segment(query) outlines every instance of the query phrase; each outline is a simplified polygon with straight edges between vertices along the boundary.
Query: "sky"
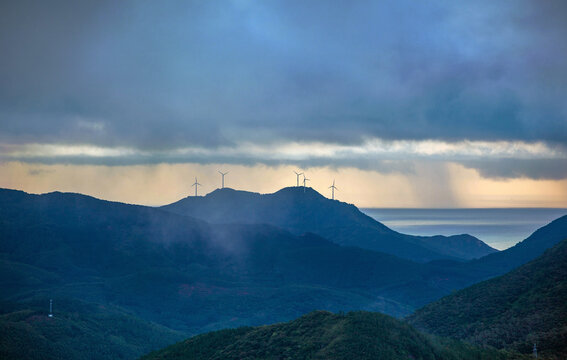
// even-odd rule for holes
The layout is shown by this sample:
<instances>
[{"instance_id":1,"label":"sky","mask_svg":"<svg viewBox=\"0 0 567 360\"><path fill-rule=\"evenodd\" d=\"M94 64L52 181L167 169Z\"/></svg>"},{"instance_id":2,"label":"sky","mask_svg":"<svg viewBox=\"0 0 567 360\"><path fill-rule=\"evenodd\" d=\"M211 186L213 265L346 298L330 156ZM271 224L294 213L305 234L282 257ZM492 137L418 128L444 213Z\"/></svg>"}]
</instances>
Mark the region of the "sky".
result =
<instances>
[{"instance_id":1,"label":"sky","mask_svg":"<svg viewBox=\"0 0 567 360\"><path fill-rule=\"evenodd\" d=\"M567 2L562 0L474 1L250 1L246 0L200 1L11 1L0 5L0 186L29 192L72 191L112 200L151 205L165 204L195 193L191 185L198 178L200 195L220 187L220 171L229 171L225 186L266 194L296 183L295 171L305 171L310 186L330 197L330 186L335 179L338 199L366 207L567 207Z\"/></svg>"}]
</instances>

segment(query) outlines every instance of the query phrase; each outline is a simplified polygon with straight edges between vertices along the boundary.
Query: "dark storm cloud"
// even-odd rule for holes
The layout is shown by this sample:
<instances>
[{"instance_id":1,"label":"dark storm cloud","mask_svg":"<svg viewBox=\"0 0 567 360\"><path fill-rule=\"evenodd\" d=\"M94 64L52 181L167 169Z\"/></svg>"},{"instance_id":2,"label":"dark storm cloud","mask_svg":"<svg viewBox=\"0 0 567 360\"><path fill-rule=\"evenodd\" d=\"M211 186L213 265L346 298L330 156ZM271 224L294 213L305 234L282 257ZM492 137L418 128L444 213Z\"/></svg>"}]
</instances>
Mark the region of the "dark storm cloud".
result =
<instances>
[{"instance_id":1,"label":"dark storm cloud","mask_svg":"<svg viewBox=\"0 0 567 360\"><path fill-rule=\"evenodd\" d=\"M213 164L228 164L252 166L261 164L270 166L291 165L302 168L319 167L327 167L336 168L347 167L379 172L383 174L395 173L408 174L415 174L415 161L409 160L397 160L359 157L349 157L336 159L328 157L313 157L306 159L270 159L248 156L224 156L219 154L211 155L192 156L170 155L153 155L149 156L129 155L114 157L63 156L53 157L34 157L12 158L8 160L40 164L63 164L82 165L80 164L119 166L134 165L195 163L204 165ZM420 163L430 166L447 161L477 170L482 177L496 179L527 178L539 180L559 180L567 178L567 159L515 159L505 158L474 160L438 159L420 159ZM36 175L40 174L34 170L29 174ZM0 162L7 160L0 158Z\"/></svg>"},{"instance_id":2,"label":"dark storm cloud","mask_svg":"<svg viewBox=\"0 0 567 360\"><path fill-rule=\"evenodd\" d=\"M567 178L567 159L527 160L529 159L492 159L481 161L467 161L463 163L464 166L476 169L483 177L500 179L513 178L545 179L558 180Z\"/></svg>"},{"instance_id":3,"label":"dark storm cloud","mask_svg":"<svg viewBox=\"0 0 567 360\"><path fill-rule=\"evenodd\" d=\"M196 155L154 154L146 155L134 154L119 156L98 156L68 155L53 157L49 156L32 156L3 158L0 154L0 163L10 161L52 165L57 164L82 165L82 164L116 166L168 164L178 164L189 163L205 165L214 164L229 164L250 166L261 165L273 166L290 165L297 166L301 168L320 167L340 168L347 167L379 172L384 174L391 173L415 174L415 163L407 160L380 159L364 157L353 157L335 158L316 156L305 159L296 159L276 158L272 159L249 155L224 155L220 153L209 155ZM40 174L34 171L29 174L36 175Z\"/></svg>"},{"instance_id":4,"label":"dark storm cloud","mask_svg":"<svg viewBox=\"0 0 567 360\"><path fill-rule=\"evenodd\" d=\"M0 14L0 142L13 144L32 143L87 144L112 147L123 146L149 151L191 146L215 148L246 140L264 144L274 141L318 141L354 145L372 136L385 139L492 140L541 141L565 146L567 142L567 107L564 100L567 89L566 1L467 2L363 1L242 1L94 1L24 1L2 2ZM371 160L356 160L360 167ZM259 159L242 159L245 164Z\"/></svg>"}]
</instances>

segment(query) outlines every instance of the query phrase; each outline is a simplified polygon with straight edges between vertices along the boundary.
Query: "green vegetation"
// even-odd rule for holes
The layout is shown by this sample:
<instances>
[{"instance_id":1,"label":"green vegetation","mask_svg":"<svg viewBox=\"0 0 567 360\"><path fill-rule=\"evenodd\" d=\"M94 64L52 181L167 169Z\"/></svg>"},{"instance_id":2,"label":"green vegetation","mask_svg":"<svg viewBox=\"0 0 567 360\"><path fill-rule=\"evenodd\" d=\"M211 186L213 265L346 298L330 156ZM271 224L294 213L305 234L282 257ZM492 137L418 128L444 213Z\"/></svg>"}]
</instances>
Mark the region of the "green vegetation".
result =
<instances>
[{"instance_id":1,"label":"green vegetation","mask_svg":"<svg viewBox=\"0 0 567 360\"><path fill-rule=\"evenodd\" d=\"M357 360L372 359L411 359L434 360L453 359L457 360L480 359L495 360L508 358L506 354L495 350L477 348L458 341L444 339L420 333L407 324L383 314L364 312L352 312L345 315L320 311L316 311L290 322L253 328L242 328L218 331L197 336L148 355L142 358L146 360L215 359L349 359Z\"/></svg>"},{"instance_id":2,"label":"green vegetation","mask_svg":"<svg viewBox=\"0 0 567 360\"><path fill-rule=\"evenodd\" d=\"M535 260L505 275L472 286L424 307L408 318L409 322L419 328L436 334L465 340L476 344L493 346L498 348L511 349L527 354L532 352L533 344L537 343L539 353L543 358L558 359L567 359L567 240L564 240Z\"/></svg>"},{"instance_id":3,"label":"green vegetation","mask_svg":"<svg viewBox=\"0 0 567 360\"><path fill-rule=\"evenodd\" d=\"M161 326L144 321L124 312L124 310L62 299L55 299L55 316L47 317L48 299L24 304L1 303L2 308L9 311L0 315L0 359L68 359L72 360L93 359L124 359L135 358L154 349L157 349L180 340L184 335Z\"/></svg>"},{"instance_id":4,"label":"green vegetation","mask_svg":"<svg viewBox=\"0 0 567 360\"><path fill-rule=\"evenodd\" d=\"M20 304L3 315L36 309L31 306L36 299L75 299L85 303L100 305L102 309L182 332L187 336L220 329L268 324L290 320L316 309L334 311L363 310L384 312L396 316L405 316L415 308L484 277L487 273L470 271L468 264L448 261L423 265L387 254L351 247L343 247L308 232L299 236L273 226L254 224L210 225L200 220L154 208L103 201L82 195L57 193L33 195L18 191L0 190L0 301ZM107 328L98 325L104 318L91 319L93 312L84 308L72 311L59 307L61 313L78 314L76 325L84 336L67 337L63 343L66 350L88 348L94 349ZM58 342L45 342L41 331L30 328L26 322L15 322L9 316L3 320L8 332L21 335L4 337L3 347L10 350L9 340L18 345L25 328L31 338L23 342L53 346ZM107 347L117 346L114 353L130 358L140 351L135 336L129 336L125 328L123 339L117 332ZM555 236L567 228L567 217L551 224L538 234ZM84 327L86 318L93 327ZM530 241L537 245L537 236ZM493 255L505 256L505 251ZM315 199L314 205L322 205Z\"/></svg>"},{"instance_id":5,"label":"green vegetation","mask_svg":"<svg viewBox=\"0 0 567 360\"><path fill-rule=\"evenodd\" d=\"M315 309L335 311L357 309L387 312L399 316L409 313L414 305L379 295L379 289L421 280L424 266L385 254L354 248L344 248L311 234L296 236L275 227L264 225L209 225L203 222L157 209L102 201L82 195L56 193L38 196L3 189L0 194L0 285L3 289L0 300L25 301L34 296L74 298L127 309L140 318L191 334L237 326L263 324L289 320Z\"/></svg>"}]
</instances>

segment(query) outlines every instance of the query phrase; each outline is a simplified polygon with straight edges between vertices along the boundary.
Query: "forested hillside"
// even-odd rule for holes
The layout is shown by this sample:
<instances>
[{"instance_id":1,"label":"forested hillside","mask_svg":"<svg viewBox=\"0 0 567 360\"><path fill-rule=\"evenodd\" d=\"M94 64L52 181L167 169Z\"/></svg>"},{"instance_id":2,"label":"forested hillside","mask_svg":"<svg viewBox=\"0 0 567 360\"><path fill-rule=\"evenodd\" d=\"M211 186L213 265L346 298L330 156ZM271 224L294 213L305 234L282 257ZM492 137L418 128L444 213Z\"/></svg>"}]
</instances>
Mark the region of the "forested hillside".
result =
<instances>
[{"instance_id":1,"label":"forested hillside","mask_svg":"<svg viewBox=\"0 0 567 360\"><path fill-rule=\"evenodd\" d=\"M419 328L436 334L465 340L477 344L517 350L523 353L531 353L535 342L541 355L556 359L567 359L567 240L564 240L535 260L505 275L472 286L424 307L408 318L409 322Z\"/></svg>"},{"instance_id":2,"label":"forested hillside","mask_svg":"<svg viewBox=\"0 0 567 360\"><path fill-rule=\"evenodd\" d=\"M143 360L171 360L192 359L196 360L245 359L294 359L357 360L374 359L401 360L414 359L431 360L506 359L508 355L492 350L480 349L461 342L426 335L417 331L407 324L382 314L365 312L353 312L345 315L316 311L290 322L253 328L241 328L218 331L197 336L146 356Z\"/></svg>"}]
</instances>

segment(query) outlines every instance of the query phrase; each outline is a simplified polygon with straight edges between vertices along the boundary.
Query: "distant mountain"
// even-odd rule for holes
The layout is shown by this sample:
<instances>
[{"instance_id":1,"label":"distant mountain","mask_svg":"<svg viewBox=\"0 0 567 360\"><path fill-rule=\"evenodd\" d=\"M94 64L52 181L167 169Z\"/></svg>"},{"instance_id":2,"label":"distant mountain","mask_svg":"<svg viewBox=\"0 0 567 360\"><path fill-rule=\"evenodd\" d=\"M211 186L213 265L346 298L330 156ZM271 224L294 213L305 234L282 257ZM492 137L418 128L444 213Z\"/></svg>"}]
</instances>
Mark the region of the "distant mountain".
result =
<instances>
[{"instance_id":1,"label":"distant mountain","mask_svg":"<svg viewBox=\"0 0 567 360\"><path fill-rule=\"evenodd\" d=\"M193 333L227 326L268 323L292 318L316 308L332 310L365 309L401 316L452 291L486 278L488 272L481 267L481 262L463 263L450 261L419 264L382 253L339 246L310 233L298 236L268 225L210 225L203 221L154 208L104 201L78 194L55 193L34 195L12 190L0 190L0 266L5 269L0 275L6 290L0 299L19 301L25 294L55 288L67 295L95 302L110 302L136 309L143 318ZM202 302L214 299L223 305L221 310L209 308L199 310L200 316L192 314ZM567 230L567 223L561 221L550 224L557 234ZM256 307L265 305L272 311L258 312ZM546 230L535 233L533 242L538 243L537 234L550 232ZM343 205L358 213L353 205ZM246 306L239 305L246 298Z\"/></svg>"},{"instance_id":2,"label":"distant mountain","mask_svg":"<svg viewBox=\"0 0 567 360\"><path fill-rule=\"evenodd\" d=\"M422 262L438 259L449 259L468 260L481 257L497 251L471 235L440 236L428 237L407 235L396 232L358 210L354 205L328 199L311 188L289 187L272 194L261 194L235 190L226 188L218 189L203 197L188 197L160 208L175 213L192 216L212 223L271 224L288 230L299 235L309 231L343 246L354 246L387 253L415 261Z\"/></svg>"},{"instance_id":3,"label":"distant mountain","mask_svg":"<svg viewBox=\"0 0 567 360\"><path fill-rule=\"evenodd\" d=\"M537 343L540 354L552 359L567 359L567 232L564 240L538 258L502 276L477 284L446 297L419 310L407 319L415 326L442 336L447 336L482 345L489 345L499 348L514 349L527 354L532 352L533 344ZM543 228L538 235L543 235L548 232ZM532 241L523 246L533 246Z\"/></svg>"},{"instance_id":4,"label":"distant mountain","mask_svg":"<svg viewBox=\"0 0 567 360\"><path fill-rule=\"evenodd\" d=\"M435 286L430 287L425 279L427 266L390 255L357 248L344 248L310 233L299 236L269 225L210 225L202 221L153 208L103 201L77 194L54 193L42 195L32 195L12 190L0 190L0 285L3 289L0 300L22 302L33 296L75 298L95 303L115 305L127 309L140 318L193 334L229 326L261 324L291 319L314 309L342 310L363 309L380 311L399 316L408 314L416 305L413 300L405 302L405 295L385 297L380 292L393 287L402 289L406 283L424 283L413 297L418 299L423 291L433 297L440 293Z\"/></svg>"},{"instance_id":5,"label":"distant mountain","mask_svg":"<svg viewBox=\"0 0 567 360\"><path fill-rule=\"evenodd\" d=\"M381 314L365 312L355 312L344 315L337 315L327 312L315 311L291 322L253 328L242 328L218 331L197 336L145 356L142 360L166 360L189 359L199 360L224 359L322 359L330 360L337 359L345 360L384 359L400 360L415 359L432 360L455 359L506 359L505 354L492 350L484 350L456 341L432 337L419 332L402 322Z\"/></svg>"},{"instance_id":6,"label":"distant mountain","mask_svg":"<svg viewBox=\"0 0 567 360\"><path fill-rule=\"evenodd\" d=\"M567 214L540 228L533 233L526 239L512 247L503 251L489 255L480 259L472 261L466 265L467 268L478 273L483 273L486 278L502 274L511 270L536 258L561 241L567 238Z\"/></svg>"},{"instance_id":7,"label":"distant mountain","mask_svg":"<svg viewBox=\"0 0 567 360\"><path fill-rule=\"evenodd\" d=\"M0 315L0 359L48 360L53 359L79 360L88 359L122 359L135 358L183 339L183 334L140 319L117 308L96 306L75 300L55 299L55 317L48 317L48 299L36 300L25 304L1 303L2 311Z\"/></svg>"},{"instance_id":8,"label":"distant mountain","mask_svg":"<svg viewBox=\"0 0 567 360\"><path fill-rule=\"evenodd\" d=\"M445 296L451 292L494 277L502 275L534 259L551 247L567 238L567 216L562 216L532 233L528 238L512 247L502 251L481 258L466 262L461 262L446 260L429 262L427 280L440 289L439 293L431 293L432 297L424 296L419 300L429 300L421 303L423 305L430 301L436 300L435 296L442 292ZM395 297L400 296L387 291L381 294L387 297ZM412 285L415 289L421 285L417 283ZM405 289L394 289L399 292ZM411 296L411 292L406 295ZM409 297L405 297L406 302ZM413 304L418 304L418 300Z\"/></svg>"}]
</instances>

